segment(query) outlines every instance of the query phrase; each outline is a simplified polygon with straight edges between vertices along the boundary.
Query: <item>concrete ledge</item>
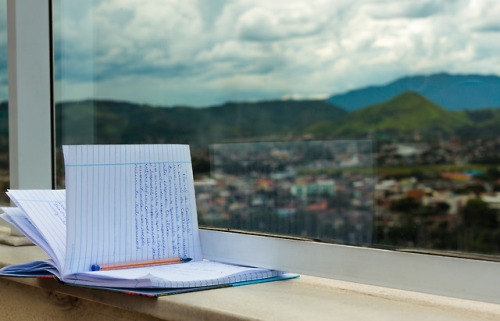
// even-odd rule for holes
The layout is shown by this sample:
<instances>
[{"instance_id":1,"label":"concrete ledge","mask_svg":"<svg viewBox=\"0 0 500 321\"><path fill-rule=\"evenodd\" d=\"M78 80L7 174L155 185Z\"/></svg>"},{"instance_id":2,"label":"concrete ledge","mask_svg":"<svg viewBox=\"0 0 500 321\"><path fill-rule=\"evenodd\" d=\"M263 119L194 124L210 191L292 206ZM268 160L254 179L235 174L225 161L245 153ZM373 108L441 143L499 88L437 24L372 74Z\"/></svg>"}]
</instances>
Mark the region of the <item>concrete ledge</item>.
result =
<instances>
[{"instance_id":1,"label":"concrete ledge","mask_svg":"<svg viewBox=\"0 0 500 321\"><path fill-rule=\"evenodd\" d=\"M43 285L39 287L32 284L26 284L10 279L2 278L0 281L0 295L2 298L2 304L0 308L0 319L5 320L71 320L75 321L102 320L160 320L160 319L137 312L108 305L104 303L80 298L80 296L68 295L52 289L50 285L48 286Z\"/></svg>"},{"instance_id":2,"label":"concrete ledge","mask_svg":"<svg viewBox=\"0 0 500 321\"><path fill-rule=\"evenodd\" d=\"M2 244L14 246L20 246L33 245L33 244L27 237L23 236L0 234L0 244Z\"/></svg>"},{"instance_id":3,"label":"concrete ledge","mask_svg":"<svg viewBox=\"0 0 500 321\"><path fill-rule=\"evenodd\" d=\"M500 320L500 305L412 292L307 276L298 279L189 293L158 298L149 298L68 286L51 279L15 278L0 278L0 294L3 300L0 310L1 315L7 320L29 319L40 320L102 320L282 320L461 320ZM20 262L20 255L10 258L4 255L13 249L0 245L0 262L20 263L37 259L24 256L24 260ZM16 252L32 252L32 256L44 256L36 247L14 248Z\"/></svg>"}]
</instances>

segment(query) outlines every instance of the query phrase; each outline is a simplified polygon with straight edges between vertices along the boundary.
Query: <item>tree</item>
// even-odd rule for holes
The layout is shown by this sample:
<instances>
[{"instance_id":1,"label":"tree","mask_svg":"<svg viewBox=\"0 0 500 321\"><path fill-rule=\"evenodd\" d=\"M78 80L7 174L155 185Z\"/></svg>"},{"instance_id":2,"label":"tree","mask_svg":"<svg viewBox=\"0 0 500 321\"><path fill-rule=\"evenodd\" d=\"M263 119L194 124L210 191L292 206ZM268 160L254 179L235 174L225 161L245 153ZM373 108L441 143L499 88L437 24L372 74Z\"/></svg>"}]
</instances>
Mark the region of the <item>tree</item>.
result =
<instances>
[{"instance_id":1,"label":"tree","mask_svg":"<svg viewBox=\"0 0 500 321\"><path fill-rule=\"evenodd\" d=\"M468 201L464 208L464 218L463 223L466 228L495 229L496 229L498 224L495 211L489 208L488 204L479 198L475 198Z\"/></svg>"}]
</instances>

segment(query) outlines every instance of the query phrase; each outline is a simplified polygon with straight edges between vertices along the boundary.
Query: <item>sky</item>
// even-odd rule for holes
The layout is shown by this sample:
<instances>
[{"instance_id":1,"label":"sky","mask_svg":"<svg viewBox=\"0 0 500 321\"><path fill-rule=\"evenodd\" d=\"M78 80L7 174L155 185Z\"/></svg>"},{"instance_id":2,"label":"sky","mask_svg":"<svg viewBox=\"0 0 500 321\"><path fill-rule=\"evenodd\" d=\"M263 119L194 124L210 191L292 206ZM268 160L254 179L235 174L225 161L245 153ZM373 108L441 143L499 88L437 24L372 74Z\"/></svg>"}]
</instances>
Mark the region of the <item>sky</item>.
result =
<instances>
[{"instance_id":1,"label":"sky","mask_svg":"<svg viewBox=\"0 0 500 321\"><path fill-rule=\"evenodd\" d=\"M110 0L76 1L54 0L55 82L56 100L111 99L163 106L183 105L201 107L219 104L229 101L252 101L276 99L323 99L335 94L370 85L382 85L403 76L448 72L454 74L500 74L500 0L418 0ZM1 7L0 15L0 100L6 99L6 47L5 8Z\"/></svg>"}]
</instances>

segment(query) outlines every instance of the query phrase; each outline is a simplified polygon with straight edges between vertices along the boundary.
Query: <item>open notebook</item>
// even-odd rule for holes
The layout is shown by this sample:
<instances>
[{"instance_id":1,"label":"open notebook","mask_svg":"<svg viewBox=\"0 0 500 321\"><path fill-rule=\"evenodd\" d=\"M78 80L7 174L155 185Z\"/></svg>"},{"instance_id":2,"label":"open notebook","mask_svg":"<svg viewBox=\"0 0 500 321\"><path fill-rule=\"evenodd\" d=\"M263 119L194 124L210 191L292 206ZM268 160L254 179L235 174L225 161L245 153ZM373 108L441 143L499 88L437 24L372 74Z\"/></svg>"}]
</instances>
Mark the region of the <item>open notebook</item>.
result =
<instances>
[{"instance_id":1,"label":"open notebook","mask_svg":"<svg viewBox=\"0 0 500 321\"><path fill-rule=\"evenodd\" d=\"M0 275L27 276L39 276L54 275L63 282L74 285L105 288L118 291L152 295L160 295L223 286L228 286L289 278L293 276L276 271L203 260L199 237L192 170L189 147L185 145L87 145L83 146L64 146L66 181L66 190L12 190L7 193L17 207L4 209L2 217L20 230L50 256L50 260L6 267L0 270ZM92 266L118 265L153 261L167 258L191 258L191 262L97 271L92 271Z\"/></svg>"}]
</instances>

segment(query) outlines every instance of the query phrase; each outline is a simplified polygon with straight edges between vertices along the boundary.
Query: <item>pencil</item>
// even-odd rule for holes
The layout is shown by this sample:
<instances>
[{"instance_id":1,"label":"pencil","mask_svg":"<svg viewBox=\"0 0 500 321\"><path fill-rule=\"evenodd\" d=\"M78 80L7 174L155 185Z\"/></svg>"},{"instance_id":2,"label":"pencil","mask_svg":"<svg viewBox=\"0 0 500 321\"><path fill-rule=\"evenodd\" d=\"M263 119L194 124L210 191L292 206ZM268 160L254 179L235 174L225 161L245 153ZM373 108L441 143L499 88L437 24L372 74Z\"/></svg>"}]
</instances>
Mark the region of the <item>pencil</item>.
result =
<instances>
[{"instance_id":1,"label":"pencil","mask_svg":"<svg viewBox=\"0 0 500 321\"><path fill-rule=\"evenodd\" d=\"M191 258L169 258L171 259L154 260L138 262L131 263L127 263L116 265L108 265L100 264L102 265L95 264L91 266L91 271L111 270L116 269L131 268L148 266L166 264L179 263L183 263L188 262L192 260Z\"/></svg>"}]
</instances>

